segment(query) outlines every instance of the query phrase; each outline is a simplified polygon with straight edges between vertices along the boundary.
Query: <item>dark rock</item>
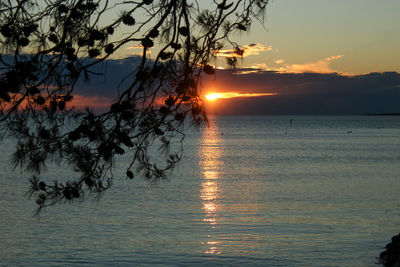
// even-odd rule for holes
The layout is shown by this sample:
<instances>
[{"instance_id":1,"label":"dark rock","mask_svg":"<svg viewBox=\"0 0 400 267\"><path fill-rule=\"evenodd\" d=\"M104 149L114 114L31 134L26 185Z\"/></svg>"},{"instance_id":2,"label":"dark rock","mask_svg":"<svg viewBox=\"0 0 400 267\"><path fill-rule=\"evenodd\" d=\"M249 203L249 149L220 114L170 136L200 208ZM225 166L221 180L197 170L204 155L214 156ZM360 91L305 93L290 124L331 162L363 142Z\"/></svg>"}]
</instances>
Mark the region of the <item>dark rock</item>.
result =
<instances>
[{"instance_id":1,"label":"dark rock","mask_svg":"<svg viewBox=\"0 0 400 267\"><path fill-rule=\"evenodd\" d=\"M392 237L392 242L386 245L386 250L381 253L379 259L380 263L387 267L400 267L400 234L397 235Z\"/></svg>"}]
</instances>

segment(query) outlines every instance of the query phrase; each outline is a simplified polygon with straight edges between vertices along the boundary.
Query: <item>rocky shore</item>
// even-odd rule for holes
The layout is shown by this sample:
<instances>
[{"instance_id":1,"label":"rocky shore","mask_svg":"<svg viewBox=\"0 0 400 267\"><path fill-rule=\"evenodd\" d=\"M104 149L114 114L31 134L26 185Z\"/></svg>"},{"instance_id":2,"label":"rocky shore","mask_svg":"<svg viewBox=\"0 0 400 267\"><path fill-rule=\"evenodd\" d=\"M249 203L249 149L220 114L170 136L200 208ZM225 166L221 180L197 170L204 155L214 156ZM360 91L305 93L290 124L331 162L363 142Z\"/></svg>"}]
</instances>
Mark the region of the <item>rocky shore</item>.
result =
<instances>
[{"instance_id":1,"label":"rocky shore","mask_svg":"<svg viewBox=\"0 0 400 267\"><path fill-rule=\"evenodd\" d=\"M392 237L391 242L386 245L386 250L381 253L379 259L382 264L387 267L400 267L400 234L397 235Z\"/></svg>"}]
</instances>

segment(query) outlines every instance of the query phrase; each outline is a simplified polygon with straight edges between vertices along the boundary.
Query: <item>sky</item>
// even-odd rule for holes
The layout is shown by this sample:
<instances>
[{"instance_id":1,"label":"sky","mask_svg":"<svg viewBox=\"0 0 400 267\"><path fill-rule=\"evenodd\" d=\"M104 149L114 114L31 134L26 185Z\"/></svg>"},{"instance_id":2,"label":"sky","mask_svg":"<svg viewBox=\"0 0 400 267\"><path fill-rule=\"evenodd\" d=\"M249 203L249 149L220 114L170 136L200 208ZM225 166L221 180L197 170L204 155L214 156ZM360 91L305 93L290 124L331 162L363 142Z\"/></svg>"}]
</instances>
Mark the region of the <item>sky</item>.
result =
<instances>
[{"instance_id":1,"label":"sky","mask_svg":"<svg viewBox=\"0 0 400 267\"><path fill-rule=\"evenodd\" d=\"M254 22L249 32L238 35L234 38L240 45L247 47L252 44L257 48L255 52L248 53L242 63L242 67L251 67L256 66L273 70L297 72L309 71L322 72L337 72L347 74L363 74L373 72L395 71L400 73L400 31L399 0L272 0L267 7L264 24ZM125 56L139 53L140 49L127 49L118 56ZM217 64L220 68L226 66L221 59Z\"/></svg>"},{"instance_id":2,"label":"sky","mask_svg":"<svg viewBox=\"0 0 400 267\"><path fill-rule=\"evenodd\" d=\"M290 71L294 65L302 65L311 64L322 65L322 71L327 70L325 62L330 70L343 73L362 74L372 72L395 71L400 72L400 18L399 14L400 6L400 1L396 0L291 0L275 0L268 6L264 27L259 24L255 24L250 33L238 37L242 45L253 43L262 45L272 49L248 57L243 63L243 67L250 67L257 64L265 65L272 69L288 68ZM327 60L333 57L337 59Z\"/></svg>"},{"instance_id":3,"label":"sky","mask_svg":"<svg viewBox=\"0 0 400 267\"><path fill-rule=\"evenodd\" d=\"M217 70L215 75L204 76L201 84L201 88L208 113L222 115L254 115L258 114L271 115L353 115L387 113L400 113L400 73L394 72L375 72L366 74L350 75L345 75L337 73L298 73L256 70L252 68L241 68L239 72L234 73L230 70ZM108 108L117 94L115 87L125 75L137 66L141 58L137 56L118 60L110 60L104 65L97 65L93 71L97 73L106 72L104 76L91 75L89 81L80 80L77 84L75 102L81 107L88 105L99 108ZM207 94L212 96L207 98Z\"/></svg>"},{"instance_id":4,"label":"sky","mask_svg":"<svg viewBox=\"0 0 400 267\"><path fill-rule=\"evenodd\" d=\"M229 75L226 71L203 83L206 92L223 92L248 94L255 93L254 97L240 96L228 99L224 98L208 101L210 113L225 114L339 114L395 113L400 111L400 82L399 78L400 66L400 0L302 0L274 0L268 8L264 25L255 24L249 33L237 37L238 42L245 47L245 55L241 63L240 75ZM272 96L256 96L261 93L276 93ZM375 75L369 74L379 72Z\"/></svg>"},{"instance_id":5,"label":"sky","mask_svg":"<svg viewBox=\"0 0 400 267\"><path fill-rule=\"evenodd\" d=\"M255 22L249 32L236 36L236 41L246 49L236 74L224 69L224 57L230 55L230 51L221 51L215 64L219 69L215 75L205 78L202 84L203 95L214 94L210 99L205 98L209 113L226 114L338 114L396 113L400 111L400 14L400 0L273 0L267 9L264 25ZM107 83L94 81L90 84L81 84L85 89L81 91L83 97L96 97L89 102L102 104L112 94L106 89ZM124 72L124 68L134 65L135 58L110 61L109 65L117 64L108 75L107 81L118 80L119 74ZM140 49L131 48L118 55L122 58L135 55Z\"/></svg>"}]
</instances>

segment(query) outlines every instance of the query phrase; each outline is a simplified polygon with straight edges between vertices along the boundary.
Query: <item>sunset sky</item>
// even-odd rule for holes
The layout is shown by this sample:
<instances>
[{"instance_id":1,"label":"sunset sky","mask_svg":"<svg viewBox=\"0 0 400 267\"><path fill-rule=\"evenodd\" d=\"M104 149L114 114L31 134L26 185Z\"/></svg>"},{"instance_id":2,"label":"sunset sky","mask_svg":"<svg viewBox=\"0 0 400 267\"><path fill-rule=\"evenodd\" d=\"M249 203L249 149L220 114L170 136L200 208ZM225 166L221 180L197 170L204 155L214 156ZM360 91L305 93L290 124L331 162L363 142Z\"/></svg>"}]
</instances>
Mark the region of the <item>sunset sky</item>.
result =
<instances>
[{"instance_id":1,"label":"sunset sky","mask_svg":"<svg viewBox=\"0 0 400 267\"><path fill-rule=\"evenodd\" d=\"M300 72L304 70L320 72L336 71L341 73L362 74L372 72L393 71L400 72L400 18L399 14L400 6L400 1L396 0L306 0L302 1L294 0L273 0L266 12L265 29L259 25L255 25L250 34L241 36L241 44L256 43L271 48L269 51L261 52L257 55L249 56L243 63L244 67L258 66L265 66L274 69Z\"/></svg>"},{"instance_id":2,"label":"sunset sky","mask_svg":"<svg viewBox=\"0 0 400 267\"><path fill-rule=\"evenodd\" d=\"M336 72L348 74L362 74L373 72L393 71L400 72L400 18L399 14L400 6L400 1L396 0L296 0L273 0L267 7L264 25L255 21L249 33L238 35L235 41L247 48L241 67L256 67L273 70L296 72L312 71L317 72ZM130 48L120 54L124 56L140 52L140 49ZM222 60L216 63L221 67L225 66Z\"/></svg>"},{"instance_id":3,"label":"sunset sky","mask_svg":"<svg viewBox=\"0 0 400 267\"><path fill-rule=\"evenodd\" d=\"M400 8L400 1L396 0L375 1L371 0L308 0L304 1L292 0L277 0L272 2L267 11L264 27L256 23L250 33L238 37L238 42L245 47L244 59L241 63L241 75L230 75L226 72L215 79L205 83L205 91L216 92L234 92L259 94L264 93L277 94L276 96L254 97L237 97L229 99L221 98L217 103L208 101L210 112L226 114L355 114L400 112L397 107L400 100L400 80L398 74L368 76L372 72L400 72L400 17L398 12Z\"/></svg>"},{"instance_id":4,"label":"sunset sky","mask_svg":"<svg viewBox=\"0 0 400 267\"><path fill-rule=\"evenodd\" d=\"M264 24L255 22L249 32L236 36L236 40L245 50L243 59L239 60L240 68L236 74L224 69L226 66L224 57L232 53L228 50L221 51L213 64L219 69L215 75L206 77L202 84L202 94L212 94L205 99L209 113L224 114L346 114L391 113L400 112L400 14L400 0L303 0L274 0L267 8ZM107 83L117 82L123 72L132 68L137 61L133 56L140 52L142 48L126 47L117 54L118 58L107 63L116 67L108 67L108 78L89 84L80 84L87 89L80 92L84 95L94 97L99 104L104 103L103 97L112 97L108 90Z\"/></svg>"}]
</instances>

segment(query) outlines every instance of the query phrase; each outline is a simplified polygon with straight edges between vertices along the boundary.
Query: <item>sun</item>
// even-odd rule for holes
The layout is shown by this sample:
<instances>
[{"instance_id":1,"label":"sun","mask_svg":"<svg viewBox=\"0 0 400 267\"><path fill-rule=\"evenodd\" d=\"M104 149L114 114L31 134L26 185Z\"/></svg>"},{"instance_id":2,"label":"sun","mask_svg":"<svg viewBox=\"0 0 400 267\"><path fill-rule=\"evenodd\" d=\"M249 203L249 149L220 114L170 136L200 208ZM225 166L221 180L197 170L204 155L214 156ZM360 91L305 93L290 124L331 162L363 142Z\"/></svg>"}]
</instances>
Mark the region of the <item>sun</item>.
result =
<instances>
[{"instance_id":1,"label":"sun","mask_svg":"<svg viewBox=\"0 0 400 267\"><path fill-rule=\"evenodd\" d=\"M241 98L245 97L246 98L253 97L270 96L274 96L279 94L274 92L268 93L249 93L229 92L224 92L222 93L209 93L205 94L205 98L210 101L214 101L218 99L224 99L237 98Z\"/></svg>"},{"instance_id":2,"label":"sun","mask_svg":"<svg viewBox=\"0 0 400 267\"><path fill-rule=\"evenodd\" d=\"M220 98L220 94L216 93L213 93L205 95L206 99L209 100L217 100L215 99Z\"/></svg>"}]
</instances>

